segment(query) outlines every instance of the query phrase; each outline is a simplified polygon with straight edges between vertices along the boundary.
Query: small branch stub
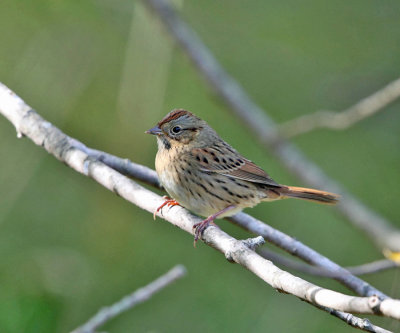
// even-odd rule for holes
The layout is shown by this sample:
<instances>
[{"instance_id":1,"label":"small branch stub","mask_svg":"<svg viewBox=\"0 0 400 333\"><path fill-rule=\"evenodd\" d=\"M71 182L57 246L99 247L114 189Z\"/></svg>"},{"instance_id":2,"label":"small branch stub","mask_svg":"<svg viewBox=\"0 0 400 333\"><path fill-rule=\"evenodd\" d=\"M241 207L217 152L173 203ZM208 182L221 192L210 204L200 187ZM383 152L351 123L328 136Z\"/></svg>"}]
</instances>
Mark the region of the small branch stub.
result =
<instances>
[{"instance_id":1,"label":"small branch stub","mask_svg":"<svg viewBox=\"0 0 400 333\"><path fill-rule=\"evenodd\" d=\"M250 239L243 240L244 245L248 247L250 249L254 251L256 248L265 244L265 239L261 236L259 236L255 238L248 238Z\"/></svg>"}]
</instances>

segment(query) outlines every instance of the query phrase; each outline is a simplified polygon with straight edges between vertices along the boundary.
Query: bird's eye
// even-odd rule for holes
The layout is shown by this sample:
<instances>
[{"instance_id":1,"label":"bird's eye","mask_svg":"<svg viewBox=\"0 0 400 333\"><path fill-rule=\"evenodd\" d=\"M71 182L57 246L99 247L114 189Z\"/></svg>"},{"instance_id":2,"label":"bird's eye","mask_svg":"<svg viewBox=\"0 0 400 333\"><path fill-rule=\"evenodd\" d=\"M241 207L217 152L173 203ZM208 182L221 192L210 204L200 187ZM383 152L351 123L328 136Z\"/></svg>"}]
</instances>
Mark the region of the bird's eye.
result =
<instances>
[{"instance_id":1,"label":"bird's eye","mask_svg":"<svg viewBox=\"0 0 400 333\"><path fill-rule=\"evenodd\" d=\"M176 134L180 132L182 130L180 126L176 126L172 128L172 132Z\"/></svg>"}]
</instances>

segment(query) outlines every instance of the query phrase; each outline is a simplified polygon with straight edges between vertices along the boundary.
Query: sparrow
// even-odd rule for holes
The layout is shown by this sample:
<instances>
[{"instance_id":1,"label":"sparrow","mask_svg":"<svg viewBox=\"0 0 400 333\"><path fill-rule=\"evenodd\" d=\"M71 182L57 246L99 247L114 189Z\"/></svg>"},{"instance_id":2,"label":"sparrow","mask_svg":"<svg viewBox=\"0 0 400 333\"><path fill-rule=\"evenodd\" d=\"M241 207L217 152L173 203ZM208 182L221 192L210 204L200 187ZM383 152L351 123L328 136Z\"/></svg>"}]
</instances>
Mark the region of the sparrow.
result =
<instances>
[{"instance_id":1,"label":"sparrow","mask_svg":"<svg viewBox=\"0 0 400 333\"><path fill-rule=\"evenodd\" d=\"M154 213L154 217L165 205L169 206L180 205L196 214L207 218L201 222L194 225L195 232L194 245L201 236L204 231L215 219L233 215L245 208L254 206L265 201L272 201L290 198L302 199L319 203L334 204L338 202L338 195L314 189L283 185L276 182L262 169L254 163L244 157L218 135L206 122L190 112L183 109L175 109L166 115L157 125L145 132L156 136L158 147L155 162L156 171L161 183L169 195L164 202Z\"/></svg>"}]
</instances>

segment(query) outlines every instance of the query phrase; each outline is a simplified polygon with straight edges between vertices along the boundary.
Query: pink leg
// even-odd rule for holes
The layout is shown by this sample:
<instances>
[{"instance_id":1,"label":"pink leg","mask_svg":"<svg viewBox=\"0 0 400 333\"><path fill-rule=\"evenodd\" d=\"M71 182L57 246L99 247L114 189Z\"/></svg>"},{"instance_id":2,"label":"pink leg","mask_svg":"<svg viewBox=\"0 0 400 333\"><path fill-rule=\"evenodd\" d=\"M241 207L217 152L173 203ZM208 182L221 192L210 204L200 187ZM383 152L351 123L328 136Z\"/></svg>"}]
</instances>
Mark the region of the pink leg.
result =
<instances>
[{"instance_id":1,"label":"pink leg","mask_svg":"<svg viewBox=\"0 0 400 333\"><path fill-rule=\"evenodd\" d=\"M237 207L234 205L230 205L222 210L210 216L201 222L194 225L192 226L195 230L194 246L196 246L196 243L205 230L209 225L211 223L219 216L232 209Z\"/></svg>"}]
</instances>

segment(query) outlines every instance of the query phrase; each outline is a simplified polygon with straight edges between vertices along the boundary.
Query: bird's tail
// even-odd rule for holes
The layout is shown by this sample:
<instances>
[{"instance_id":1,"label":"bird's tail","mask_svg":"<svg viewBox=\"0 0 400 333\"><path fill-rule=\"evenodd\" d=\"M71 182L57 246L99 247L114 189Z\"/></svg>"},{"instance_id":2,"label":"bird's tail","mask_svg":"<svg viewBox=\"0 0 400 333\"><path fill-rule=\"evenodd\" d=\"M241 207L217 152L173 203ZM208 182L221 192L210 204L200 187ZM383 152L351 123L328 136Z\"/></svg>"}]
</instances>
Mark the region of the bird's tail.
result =
<instances>
[{"instance_id":1,"label":"bird's tail","mask_svg":"<svg viewBox=\"0 0 400 333\"><path fill-rule=\"evenodd\" d=\"M307 200L319 203L328 204L335 204L339 201L339 196L335 194L328 192L307 188L298 187L290 186L286 186L279 189L279 193L282 198L295 198Z\"/></svg>"}]
</instances>

